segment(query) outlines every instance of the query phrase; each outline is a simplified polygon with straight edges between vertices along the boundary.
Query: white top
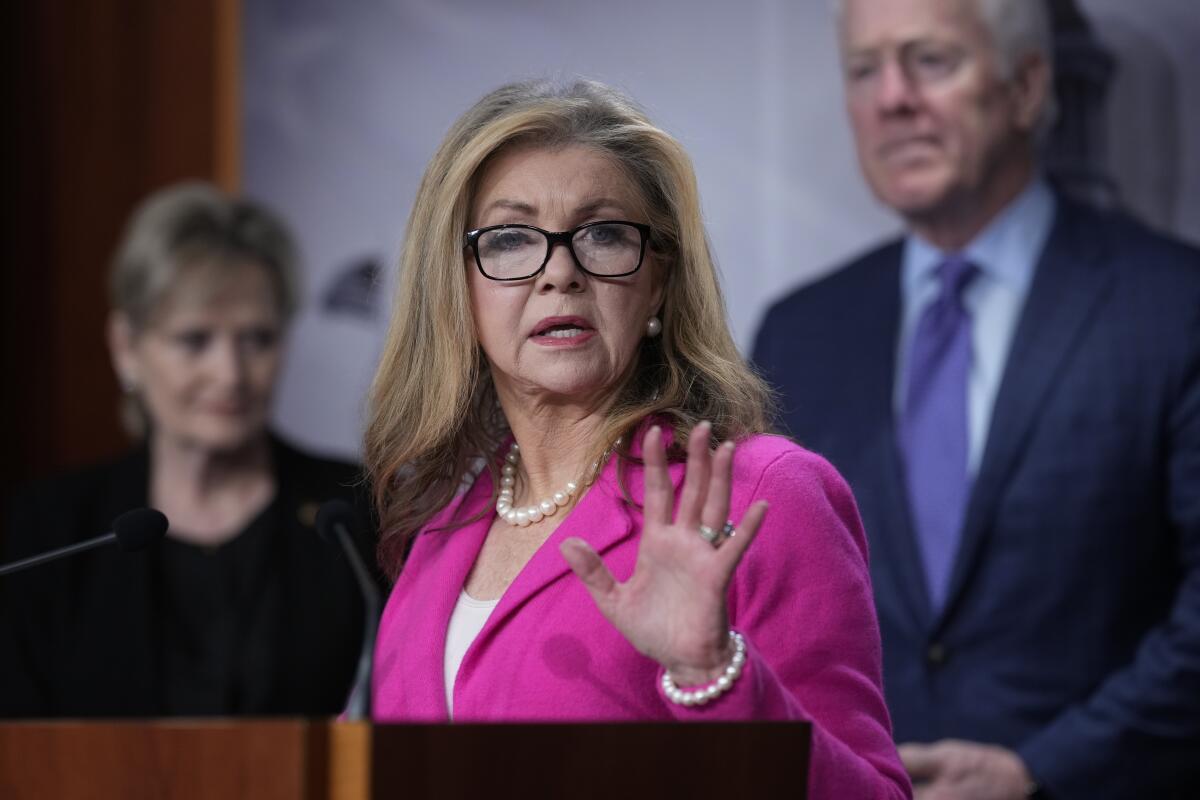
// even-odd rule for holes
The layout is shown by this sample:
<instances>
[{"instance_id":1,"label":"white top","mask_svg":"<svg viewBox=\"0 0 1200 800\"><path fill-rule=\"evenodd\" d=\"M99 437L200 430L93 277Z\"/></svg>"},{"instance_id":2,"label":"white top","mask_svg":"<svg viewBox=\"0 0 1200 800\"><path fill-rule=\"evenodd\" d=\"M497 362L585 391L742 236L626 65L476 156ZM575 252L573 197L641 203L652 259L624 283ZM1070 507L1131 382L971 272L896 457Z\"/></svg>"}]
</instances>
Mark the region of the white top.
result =
<instances>
[{"instance_id":1,"label":"white top","mask_svg":"<svg viewBox=\"0 0 1200 800\"><path fill-rule=\"evenodd\" d=\"M464 589L460 593L448 624L444 662L445 689L449 714L453 719L453 690L458 671L466 652L483 627L493 610L499 604L499 599L483 601L471 598Z\"/></svg>"},{"instance_id":2,"label":"white top","mask_svg":"<svg viewBox=\"0 0 1200 800\"><path fill-rule=\"evenodd\" d=\"M1006 367L1009 350L1037 266L1050 235L1056 211L1056 199L1044 179L1038 177L961 252L980 269L980 273L965 289L962 300L971 317L973 356L968 375L968 474L976 475L985 447L995 399ZM913 234L906 238L902 259L902 319L898 345L893 404L897 419L902 415L908 354L920 315L941 291L935 267L948 256Z\"/></svg>"}]
</instances>

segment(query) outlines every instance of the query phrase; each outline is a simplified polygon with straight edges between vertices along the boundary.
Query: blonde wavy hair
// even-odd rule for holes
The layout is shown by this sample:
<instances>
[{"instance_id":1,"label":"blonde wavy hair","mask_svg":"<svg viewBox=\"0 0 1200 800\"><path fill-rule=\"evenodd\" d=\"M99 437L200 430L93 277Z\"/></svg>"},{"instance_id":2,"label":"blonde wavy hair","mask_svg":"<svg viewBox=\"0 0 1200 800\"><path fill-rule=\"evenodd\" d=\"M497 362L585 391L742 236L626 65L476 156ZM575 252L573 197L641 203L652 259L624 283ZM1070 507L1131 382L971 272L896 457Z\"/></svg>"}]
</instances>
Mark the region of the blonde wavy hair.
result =
<instances>
[{"instance_id":1,"label":"blonde wavy hair","mask_svg":"<svg viewBox=\"0 0 1200 800\"><path fill-rule=\"evenodd\" d=\"M690 429L701 420L711 421L716 441L767 431L771 412L769 390L739 354L732 339L703 222L693 165L679 142L657 127L628 97L600 83L582 80L564 84L540 81L508 84L483 97L453 125L423 176L409 220L389 330L369 398L364 457L380 520L379 560L392 578L398 573L411 538L436 513L450 503L481 459L489 467L494 494L499 483L496 455L507 430L471 315L463 239L478 177L496 154L514 146L589 146L609 155L626 172L648 209L651 240L665 283L661 336L643 338L628 378L618 388L589 460L599 458L609 443L623 437L616 457L628 463L632 430L651 415L674 428L671 458L682 458Z\"/></svg>"}]
</instances>

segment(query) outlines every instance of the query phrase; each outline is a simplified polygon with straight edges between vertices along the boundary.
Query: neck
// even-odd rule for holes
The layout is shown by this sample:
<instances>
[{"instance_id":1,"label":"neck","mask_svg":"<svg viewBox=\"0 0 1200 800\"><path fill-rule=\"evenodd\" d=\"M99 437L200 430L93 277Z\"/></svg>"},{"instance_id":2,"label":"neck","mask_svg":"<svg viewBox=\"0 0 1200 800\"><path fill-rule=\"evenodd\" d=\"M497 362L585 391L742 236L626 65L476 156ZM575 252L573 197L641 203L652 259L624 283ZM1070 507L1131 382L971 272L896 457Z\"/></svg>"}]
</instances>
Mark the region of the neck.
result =
<instances>
[{"instance_id":1,"label":"neck","mask_svg":"<svg viewBox=\"0 0 1200 800\"><path fill-rule=\"evenodd\" d=\"M264 434L238 448L227 451L212 451L164 435L154 436L150 443L150 503L165 513L172 522L168 535L202 544L217 544L235 535L248 520L267 503L274 494L275 484L272 469L269 440Z\"/></svg>"},{"instance_id":2,"label":"neck","mask_svg":"<svg viewBox=\"0 0 1200 800\"><path fill-rule=\"evenodd\" d=\"M560 490L567 481L580 481L591 466L589 456L597 447L597 438L603 426L608 405L597 407L574 405L543 404L531 405L506 399L501 391L501 404L512 432L520 448L519 476L517 498L522 502L539 500Z\"/></svg>"},{"instance_id":3,"label":"neck","mask_svg":"<svg viewBox=\"0 0 1200 800\"><path fill-rule=\"evenodd\" d=\"M153 468L153 483L173 486L173 494L183 494L201 498L236 487L250 477L270 473L270 451L269 442L265 435L256 438L240 447L227 451L212 451L165 436L155 436L150 443L150 455Z\"/></svg>"},{"instance_id":4,"label":"neck","mask_svg":"<svg viewBox=\"0 0 1200 800\"><path fill-rule=\"evenodd\" d=\"M998 169L984 192L971 196L956 194L929 212L906 215L906 222L912 232L943 252L957 252L962 250L1017 198L1034 177L1035 168L1032 153L1024 152L1014 154L1009 164Z\"/></svg>"}]
</instances>

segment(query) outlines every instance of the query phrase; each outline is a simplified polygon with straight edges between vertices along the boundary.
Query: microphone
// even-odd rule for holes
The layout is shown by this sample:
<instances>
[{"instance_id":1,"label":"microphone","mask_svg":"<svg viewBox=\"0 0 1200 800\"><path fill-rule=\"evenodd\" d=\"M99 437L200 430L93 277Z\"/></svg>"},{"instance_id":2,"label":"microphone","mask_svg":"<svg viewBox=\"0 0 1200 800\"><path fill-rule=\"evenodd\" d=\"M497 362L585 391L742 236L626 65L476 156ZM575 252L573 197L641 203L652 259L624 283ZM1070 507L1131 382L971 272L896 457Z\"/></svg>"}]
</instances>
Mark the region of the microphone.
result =
<instances>
[{"instance_id":1,"label":"microphone","mask_svg":"<svg viewBox=\"0 0 1200 800\"><path fill-rule=\"evenodd\" d=\"M365 612L363 640L354 680L345 711L345 718L349 721L369 720L371 705L371 681L373 654L380 610L380 600L378 590L355 545L351 534L360 528L359 516L346 500L334 499L323 504L319 510L316 519L317 531L325 541L336 539L341 546L351 567L363 599Z\"/></svg>"},{"instance_id":2,"label":"microphone","mask_svg":"<svg viewBox=\"0 0 1200 800\"><path fill-rule=\"evenodd\" d=\"M81 542L0 566L0 576L6 575L83 552L115 542L122 552L134 552L145 548L162 538L166 532L169 524L166 516L156 509L140 508L125 512L113 520L110 533Z\"/></svg>"}]
</instances>

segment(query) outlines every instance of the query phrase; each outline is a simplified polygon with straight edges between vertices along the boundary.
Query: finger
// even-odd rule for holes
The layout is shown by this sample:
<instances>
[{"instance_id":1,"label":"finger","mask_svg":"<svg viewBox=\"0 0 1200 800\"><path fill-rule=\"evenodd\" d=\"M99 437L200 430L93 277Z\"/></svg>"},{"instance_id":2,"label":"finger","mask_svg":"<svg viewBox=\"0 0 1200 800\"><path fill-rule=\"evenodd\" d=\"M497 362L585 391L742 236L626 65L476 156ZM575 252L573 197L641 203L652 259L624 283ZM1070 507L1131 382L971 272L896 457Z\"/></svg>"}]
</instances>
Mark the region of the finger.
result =
<instances>
[{"instance_id":1,"label":"finger","mask_svg":"<svg viewBox=\"0 0 1200 800\"><path fill-rule=\"evenodd\" d=\"M923 784L919 793L914 793L914 799L927 800L967 800L978 795L972 794L967 794L959 787L949 784L939 777L938 782Z\"/></svg>"},{"instance_id":2,"label":"finger","mask_svg":"<svg viewBox=\"0 0 1200 800\"><path fill-rule=\"evenodd\" d=\"M675 522L690 529L694 529L700 525L701 511L707 493L711 464L711 456L709 452L709 444L711 432L711 424L703 420L693 428L689 436L686 471L679 504L676 511Z\"/></svg>"},{"instance_id":3,"label":"finger","mask_svg":"<svg viewBox=\"0 0 1200 800\"><path fill-rule=\"evenodd\" d=\"M717 549L718 559L723 563L727 580L734 570L760 529L769 506L766 500L759 500L752 504L736 528L736 533L730 538L725 540Z\"/></svg>"},{"instance_id":4,"label":"finger","mask_svg":"<svg viewBox=\"0 0 1200 800\"><path fill-rule=\"evenodd\" d=\"M711 475L701 519L704 524L719 530L728 519L730 500L731 476L734 447L732 442L726 441L719 446L711 461Z\"/></svg>"},{"instance_id":5,"label":"finger","mask_svg":"<svg viewBox=\"0 0 1200 800\"><path fill-rule=\"evenodd\" d=\"M614 601L614 596L619 587L618 583L595 551L583 539L572 537L565 540L560 546L560 551L572 570L580 579L588 590L600 611L607 617Z\"/></svg>"},{"instance_id":6,"label":"finger","mask_svg":"<svg viewBox=\"0 0 1200 800\"><path fill-rule=\"evenodd\" d=\"M915 780L934 780L943 769L943 760L933 747L921 744L908 743L898 746L898 752L906 770L911 778Z\"/></svg>"},{"instance_id":7,"label":"finger","mask_svg":"<svg viewBox=\"0 0 1200 800\"><path fill-rule=\"evenodd\" d=\"M658 425L653 425L643 438L643 450L644 470L643 474L644 496L644 518L647 523L653 522L665 525L670 525L673 500L673 486L670 479L661 429Z\"/></svg>"}]
</instances>

